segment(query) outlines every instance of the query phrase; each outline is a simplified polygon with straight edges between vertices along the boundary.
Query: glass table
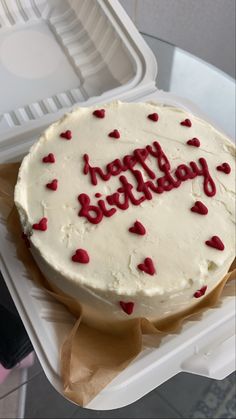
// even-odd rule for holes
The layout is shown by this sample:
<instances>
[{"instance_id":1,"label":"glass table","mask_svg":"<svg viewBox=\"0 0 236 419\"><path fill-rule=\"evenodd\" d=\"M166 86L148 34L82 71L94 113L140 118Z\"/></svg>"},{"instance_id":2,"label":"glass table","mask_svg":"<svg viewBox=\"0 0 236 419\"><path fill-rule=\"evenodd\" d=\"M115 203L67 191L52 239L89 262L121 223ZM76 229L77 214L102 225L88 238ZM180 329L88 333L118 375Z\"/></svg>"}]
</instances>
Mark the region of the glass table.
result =
<instances>
[{"instance_id":1,"label":"glass table","mask_svg":"<svg viewBox=\"0 0 236 419\"><path fill-rule=\"evenodd\" d=\"M179 96L185 97L195 103L210 119L217 120L218 127L231 137L235 139L235 97L236 89L235 80L225 73L212 65L183 50L168 43L146 34L142 34L147 43L152 50L156 58L158 65L157 85L159 89L171 92Z\"/></svg>"},{"instance_id":2,"label":"glass table","mask_svg":"<svg viewBox=\"0 0 236 419\"><path fill-rule=\"evenodd\" d=\"M75 406L64 399L54 390L47 380L38 362L35 362L34 366L30 368L27 374L19 375L19 370L13 370L9 376L0 387L0 417L24 417L28 417L32 419L38 417L42 418L55 417L65 418L90 417L137 417L189 417L197 407L200 417L216 417L217 403L210 403L212 399L212 380L202 377L182 373L162 385L132 405L114 412L104 412L88 411ZM156 57L158 64L157 84L158 88L186 98L193 102L212 119L216 120L219 127L232 137L235 138L235 80L215 67L184 51L179 48L148 35L142 34ZM224 394L220 399L221 409L225 402L228 389L232 387L234 377L230 376L222 382L221 395ZM2 292L0 296L0 305L7 307L14 312L14 306L9 296ZM227 416L227 409L233 409L234 397L232 392L232 400L227 399L228 406L224 417L234 417L235 414ZM210 402L206 402L208 394ZM0 275L0 285L3 280ZM185 394L188 394L188 400L186 400Z\"/></svg>"}]
</instances>

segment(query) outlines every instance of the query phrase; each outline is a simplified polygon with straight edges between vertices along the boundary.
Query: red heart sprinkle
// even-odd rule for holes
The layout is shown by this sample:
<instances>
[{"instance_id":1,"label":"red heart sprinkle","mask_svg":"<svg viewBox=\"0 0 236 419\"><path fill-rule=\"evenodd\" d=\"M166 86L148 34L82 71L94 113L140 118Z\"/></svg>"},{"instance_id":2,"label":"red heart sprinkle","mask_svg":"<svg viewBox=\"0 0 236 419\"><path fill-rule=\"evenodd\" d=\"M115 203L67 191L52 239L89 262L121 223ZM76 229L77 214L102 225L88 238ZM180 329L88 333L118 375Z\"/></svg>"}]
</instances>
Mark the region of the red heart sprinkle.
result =
<instances>
[{"instance_id":1,"label":"red heart sprinkle","mask_svg":"<svg viewBox=\"0 0 236 419\"><path fill-rule=\"evenodd\" d=\"M105 109L98 109L100 110L95 110L93 113L93 115L97 117L98 118L104 118L105 116Z\"/></svg>"},{"instance_id":2,"label":"red heart sprinkle","mask_svg":"<svg viewBox=\"0 0 236 419\"><path fill-rule=\"evenodd\" d=\"M48 221L46 217L42 218L38 223L33 224L33 229L42 231L46 231L47 229L47 221Z\"/></svg>"},{"instance_id":3,"label":"red heart sprinkle","mask_svg":"<svg viewBox=\"0 0 236 419\"><path fill-rule=\"evenodd\" d=\"M30 242L27 235L24 233L22 233L22 236L21 236L25 243L27 248L30 248Z\"/></svg>"},{"instance_id":4,"label":"red heart sprinkle","mask_svg":"<svg viewBox=\"0 0 236 419\"><path fill-rule=\"evenodd\" d=\"M143 226L141 222L137 221L136 221L133 226L129 228L129 231L132 233L140 235L145 235L146 231L145 227Z\"/></svg>"},{"instance_id":5,"label":"red heart sprinkle","mask_svg":"<svg viewBox=\"0 0 236 419\"><path fill-rule=\"evenodd\" d=\"M42 163L55 163L55 157L53 153L49 153L48 156L43 157L42 161L44 162Z\"/></svg>"},{"instance_id":6,"label":"red heart sprinkle","mask_svg":"<svg viewBox=\"0 0 236 419\"><path fill-rule=\"evenodd\" d=\"M200 201L196 201L194 205L191 209L191 211L202 215L206 215L208 212L208 208Z\"/></svg>"},{"instance_id":7,"label":"red heart sprinkle","mask_svg":"<svg viewBox=\"0 0 236 419\"><path fill-rule=\"evenodd\" d=\"M218 250L223 251L225 247L224 246L223 242L221 240L218 236L213 236L211 239L206 241L205 243L207 246L212 247Z\"/></svg>"},{"instance_id":8,"label":"red heart sprinkle","mask_svg":"<svg viewBox=\"0 0 236 419\"><path fill-rule=\"evenodd\" d=\"M194 138L189 140L188 139L187 144L191 146L200 147L200 142L198 138Z\"/></svg>"},{"instance_id":9,"label":"red heart sprinkle","mask_svg":"<svg viewBox=\"0 0 236 419\"><path fill-rule=\"evenodd\" d=\"M194 293L194 297L197 298L199 298L204 295L207 289L207 286L203 286L200 290L198 290Z\"/></svg>"},{"instance_id":10,"label":"red heart sprinkle","mask_svg":"<svg viewBox=\"0 0 236 419\"><path fill-rule=\"evenodd\" d=\"M72 138L72 132L69 130L66 131L61 133L60 136L62 138L69 140Z\"/></svg>"},{"instance_id":11,"label":"red heart sprinkle","mask_svg":"<svg viewBox=\"0 0 236 419\"><path fill-rule=\"evenodd\" d=\"M118 130L116 129L113 130L113 131L108 134L108 136L112 138L119 139L120 138L120 134Z\"/></svg>"},{"instance_id":12,"label":"red heart sprinkle","mask_svg":"<svg viewBox=\"0 0 236 419\"><path fill-rule=\"evenodd\" d=\"M52 182L46 184L46 187L51 190L56 191L58 187L58 181L59 180L56 179L52 180Z\"/></svg>"},{"instance_id":13,"label":"red heart sprinkle","mask_svg":"<svg viewBox=\"0 0 236 419\"><path fill-rule=\"evenodd\" d=\"M103 195L102 194L98 192L99 193L95 193L95 197L98 198L99 198Z\"/></svg>"},{"instance_id":14,"label":"red heart sprinkle","mask_svg":"<svg viewBox=\"0 0 236 419\"><path fill-rule=\"evenodd\" d=\"M155 270L155 269L152 259L148 257L149 258L145 258L144 263L138 265L138 269L150 275L154 275L156 271Z\"/></svg>"},{"instance_id":15,"label":"red heart sprinkle","mask_svg":"<svg viewBox=\"0 0 236 419\"><path fill-rule=\"evenodd\" d=\"M129 315L131 315L133 311L134 307L134 303L132 302L126 302L120 301L120 303L119 301L120 305L124 312L128 314Z\"/></svg>"},{"instance_id":16,"label":"red heart sprinkle","mask_svg":"<svg viewBox=\"0 0 236 419\"><path fill-rule=\"evenodd\" d=\"M224 163L221 165L217 166L216 170L217 168L217 170L225 173L225 174L229 174L231 172L231 168L229 164L228 163Z\"/></svg>"},{"instance_id":17,"label":"red heart sprinkle","mask_svg":"<svg viewBox=\"0 0 236 419\"><path fill-rule=\"evenodd\" d=\"M180 125L188 127L191 127L192 125L192 121L191 123L190 119L186 119L180 123Z\"/></svg>"},{"instance_id":18,"label":"red heart sprinkle","mask_svg":"<svg viewBox=\"0 0 236 419\"><path fill-rule=\"evenodd\" d=\"M89 263L89 256L86 250L82 249L77 249L75 253L71 258L73 262L75 262L85 264Z\"/></svg>"},{"instance_id":19,"label":"red heart sprinkle","mask_svg":"<svg viewBox=\"0 0 236 419\"><path fill-rule=\"evenodd\" d=\"M157 122L159 118L158 114L157 113L153 113L148 115L148 119L153 120L151 121Z\"/></svg>"}]
</instances>

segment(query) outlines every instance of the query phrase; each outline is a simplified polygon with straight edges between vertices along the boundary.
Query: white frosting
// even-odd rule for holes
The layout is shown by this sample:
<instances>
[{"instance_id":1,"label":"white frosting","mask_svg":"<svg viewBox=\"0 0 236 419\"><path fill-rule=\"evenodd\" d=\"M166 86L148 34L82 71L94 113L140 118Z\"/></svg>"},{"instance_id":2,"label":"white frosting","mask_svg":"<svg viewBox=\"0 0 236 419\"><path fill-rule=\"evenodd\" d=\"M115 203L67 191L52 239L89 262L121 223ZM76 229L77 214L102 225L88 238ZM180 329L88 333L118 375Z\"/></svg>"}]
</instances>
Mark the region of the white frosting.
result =
<instances>
[{"instance_id":1,"label":"white frosting","mask_svg":"<svg viewBox=\"0 0 236 419\"><path fill-rule=\"evenodd\" d=\"M235 148L229 140L207 123L179 109L143 103L133 104L115 102L102 107L107 111L104 119L97 118L92 114L95 108L79 108L49 127L22 162L15 191L15 200L25 233L30 234L31 250L44 275L59 288L82 303L87 321L99 320L104 323L118 319L126 319L138 316L145 316L152 320L177 312L199 301L192 295L204 285L208 286L206 294L214 288L227 272L234 258L235 241L235 171L234 158ZM118 175L107 181L101 180L97 175L98 185L92 186L90 176L83 173L84 165L83 155L88 153L91 166L98 166L105 170L107 164L118 158L122 160L125 155L131 155L135 149L152 145L154 141L158 141L169 160L173 173L179 164L188 164L191 160L197 163L200 157L205 158L217 190L215 196L209 197L204 193L202 176L185 181L177 188L161 194L152 193L152 198L137 206L130 203L127 210L118 209L112 217L104 217L99 224L91 224L85 217L77 216L81 206L77 198L83 192L91 198L91 205L97 205L96 192L102 193L101 200L121 187ZM156 272L153 276L140 271L137 267L147 256L153 260ZM88 264L75 263L70 258L80 247L89 253L90 260ZM213 236L219 236L225 246L224 252L210 247L204 243ZM208 207L208 215L193 214L190 209L198 199ZM146 234L142 236L130 233L129 229L137 219L146 227ZM119 301L131 301L135 303L132 315L128 316L120 307ZM33 230L32 225L44 217L48 218L48 231ZM145 161L158 177L163 176L154 157L150 156ZM144 194L136 191L136 180L130 171L122 172L134 187L133 191L136 198ZM215 167L225 162L231 166L231 173L227 174L217 171ZM52 152L57 160L54 164L42 164L42 158ZM45 185L54 178L58 179L58 191L48 190ZM201 144L199 148L187 145L186 141L194 137L199 138ZM72 130L72 140L60 138L60 132ZM121 135L119 139L110 138L108 134L117 128ZM151 121L146 116L156 111L159 116L158 122ZM179 124L187 117L193 122L190 128ZM145 181L149 179L139 163L134 168L142 171Z\"/></svg>"}]
</instances>

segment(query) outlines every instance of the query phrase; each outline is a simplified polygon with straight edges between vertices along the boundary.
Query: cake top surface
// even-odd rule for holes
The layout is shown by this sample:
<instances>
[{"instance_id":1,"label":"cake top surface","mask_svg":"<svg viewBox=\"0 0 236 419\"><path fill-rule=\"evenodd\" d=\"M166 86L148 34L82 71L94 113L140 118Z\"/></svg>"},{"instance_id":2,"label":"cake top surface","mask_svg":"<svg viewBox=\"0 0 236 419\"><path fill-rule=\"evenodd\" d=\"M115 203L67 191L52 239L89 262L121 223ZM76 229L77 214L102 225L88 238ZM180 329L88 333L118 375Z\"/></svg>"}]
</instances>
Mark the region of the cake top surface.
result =
<instances>
[{"instance_id":1,"label":"cake top surface","mask_svg":"<svg viewBox=\"0 0 236 419\"><path fill-rule=\"evenodd\" d=\"M51 266L67 278L93 290L114 290L117 294L136 295L172 294L196 284L196 291L210 280L217 280L225 275L234 257L235 205L235 147L227 138L207 123L180 109L147 103L133 104L114 102L108 105L77 109L49 127L32 147L22 163L15 191L15 200L25 232L36 249Z\"/></svg>"}]
</instances>

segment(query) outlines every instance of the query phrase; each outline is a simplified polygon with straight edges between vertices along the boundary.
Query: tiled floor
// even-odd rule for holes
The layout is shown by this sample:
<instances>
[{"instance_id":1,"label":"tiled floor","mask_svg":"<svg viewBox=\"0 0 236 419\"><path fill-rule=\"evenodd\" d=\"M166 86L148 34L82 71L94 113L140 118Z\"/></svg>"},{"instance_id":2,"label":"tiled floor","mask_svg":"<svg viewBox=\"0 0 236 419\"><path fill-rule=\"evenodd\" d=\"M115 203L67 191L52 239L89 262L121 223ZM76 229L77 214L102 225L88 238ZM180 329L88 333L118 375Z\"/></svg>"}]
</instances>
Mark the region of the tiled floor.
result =
<instances>
[{"instance_id":1,"label":"tiled floor","mask_svg":"<svg viewBox=\"0 0 236 419\"><path fill-rule=\"evenodd\" d=\"M185 373L179 374L150 393L140 400L126 407L112 411L96 411L80 408L66 400L59 394L54 389L48 381L36 359L34 366L28 370L28 379L27 383L21 385L21 392L24 385L26 391L25 414L25 418L33 419L64 418L117 418L186 418L194 414L195 408L204 397L209 394L209 390L214 382L214 380ZM19 384L19 369L12 372L6 381L0 387L0 418L1 416L1 411L5 413L4 418L15 418L19 403L20 392L16 388ZM221 382L221 388L231 387L236 375L234 375ZM235 417L235 412L234 407L231 402L230 413L228 417ZM200 417L210 417L204 414Z\"/></svg>"}]
</instances>

